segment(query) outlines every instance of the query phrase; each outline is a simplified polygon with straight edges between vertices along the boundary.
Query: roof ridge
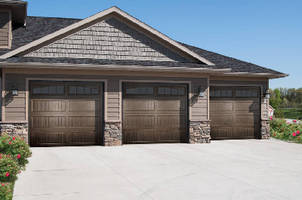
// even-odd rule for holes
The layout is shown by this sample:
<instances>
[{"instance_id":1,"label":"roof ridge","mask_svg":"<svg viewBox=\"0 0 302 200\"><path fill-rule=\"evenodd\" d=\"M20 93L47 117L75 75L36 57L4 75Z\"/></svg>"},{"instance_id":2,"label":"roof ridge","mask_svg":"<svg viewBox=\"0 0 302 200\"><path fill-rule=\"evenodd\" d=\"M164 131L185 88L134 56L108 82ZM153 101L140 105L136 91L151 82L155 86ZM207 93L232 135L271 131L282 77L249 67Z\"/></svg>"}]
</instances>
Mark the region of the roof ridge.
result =
<instances>
[{"instance_id":1,"label":"roof ridge","mask_svg":"<svg viewBox=\"0 0 302 200\"><path fill-rule=\"evenodd\" d=\"M44 16L26 16L30 18L34 18L49 19L59 19L74 20L82 20L84 19L78 18L74 18L62 17L58 17Z\"/></svg>"}]
</instances>

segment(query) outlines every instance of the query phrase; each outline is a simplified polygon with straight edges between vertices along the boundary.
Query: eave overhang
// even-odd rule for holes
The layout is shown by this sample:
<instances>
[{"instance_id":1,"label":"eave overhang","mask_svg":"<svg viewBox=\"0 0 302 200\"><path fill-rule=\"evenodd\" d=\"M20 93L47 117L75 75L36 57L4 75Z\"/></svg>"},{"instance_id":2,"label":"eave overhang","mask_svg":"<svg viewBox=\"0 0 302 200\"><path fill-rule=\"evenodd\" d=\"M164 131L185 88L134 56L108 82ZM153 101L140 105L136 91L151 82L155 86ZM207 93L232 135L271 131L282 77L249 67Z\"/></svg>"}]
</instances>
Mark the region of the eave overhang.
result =
<instances>
[{"instance_id":1,"label":"eave overhang","mask_svg":"<svg viewBox=\"0 0 302 200\"><path fill-rule=\"evenodd\" d=\"M106 65L84 64L79 64L57 63L50 63L30 62L18 63L4 62L0 62L0 68L6 69L11 68L34 69L58 69L56 70L65 69L92 70L117 71L122 71L145 72L169 72L173 73L174 72L206 74L210 75L231 77L259 77L272 79L286 77L289 75L287 74L259 73L243 72L232 72L232 68L226 68L220 69L212 68L208 66L199 68L185 67L178 67L156 66L152 65L152 66L127 65Z\"/></svg>"}]
</instances>

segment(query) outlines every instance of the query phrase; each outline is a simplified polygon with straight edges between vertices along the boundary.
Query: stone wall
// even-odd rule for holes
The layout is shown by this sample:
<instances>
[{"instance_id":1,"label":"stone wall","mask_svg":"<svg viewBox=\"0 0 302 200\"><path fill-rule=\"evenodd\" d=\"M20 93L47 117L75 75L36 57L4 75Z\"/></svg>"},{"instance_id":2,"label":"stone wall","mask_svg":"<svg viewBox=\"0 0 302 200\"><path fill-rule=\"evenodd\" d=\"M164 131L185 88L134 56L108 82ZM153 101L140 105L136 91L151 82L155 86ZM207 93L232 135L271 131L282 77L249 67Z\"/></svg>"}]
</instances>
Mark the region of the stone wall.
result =
<instances>
[{"instance_id":1,"label":"stone wall","mask_svg":"<svg viewBox=\"0 0 302 200\"><path fill-rule=\"evenodd\" d=\"M28 137L28 123L1 123L0 126L0 132L1 134L5 133L11 136L19 136L23 138L27 143L29 142Z\"/></svg>"},{"instance_id":2,"label":"stone wall","mask_svg":"<svg viewBox=\"0 0 302 200\"><path fill-rule=\"evenodd\" d=\"M270 124L268 120L262 120L261 123L261 139L269 139L270 137Z\"/></svg>"},{"instance_id":3,"label":"stone wall","mask_svg":"<svg viewBox=\"0 0 302 200\"><path fill-rule=\"evenodd\" d=\"M104 145L107 146L117 146L122 145L122 127L120 122L105 122L104 135Z\"/></svg>"},{"instance_id":4,"label":"stone wall","mask_svg":"<svg viewBox=\"0 0 302 200\"><path fill-rule=\"evenodd\" d=\"M210 135L210 121L192 121L190 122L189 139L189 143L193 144L206 143L210 143L211 136Z\"/></svg>"},{"instance_id":5,"label":"stone wall","mask_svg":"<svg viewBox=\"0 0 302 200\"><path fill-rule=\"evenodd\" d=\"M261 99L261 139L269 139L270 137L270 131L269 114L269 99L264 97L264 98Z\"/></svg>"}]
</instances>

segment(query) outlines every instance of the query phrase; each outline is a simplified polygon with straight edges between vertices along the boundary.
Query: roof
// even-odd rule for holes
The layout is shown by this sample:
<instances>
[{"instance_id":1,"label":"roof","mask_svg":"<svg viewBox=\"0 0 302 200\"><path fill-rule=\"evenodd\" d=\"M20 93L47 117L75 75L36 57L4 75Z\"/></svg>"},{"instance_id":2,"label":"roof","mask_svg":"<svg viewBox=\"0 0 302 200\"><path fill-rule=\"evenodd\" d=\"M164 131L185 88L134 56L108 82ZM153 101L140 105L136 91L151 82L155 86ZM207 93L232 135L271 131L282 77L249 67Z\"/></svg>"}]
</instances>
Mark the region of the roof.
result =
<instances>
[{"instance_id":1,"label":"roof","mask_svg":"<svg viewBox=\"0 0 302 200\"><path fill-rule=\"evenodd\" d=\"M84 20L79 19L65 18L37 17L28 16L26 19L27 23L27 27L20 27L13 30L13 37L12 48L9 50L0 50L0 56L24 46L67 27ZM280 72L247 62L199 48L179 42L173 41L176 43L193 52L203 58L214 64L210 66L213 69L230 69L230 73L250 73L268 75L266 74L271 74L277 77L283 77L287 75ZM25 57L19 57L15 56L1 61L11 63L32 63L36 62L45 63L58 63L81 64L93 64L106 65L110 64L127 65L133 65L154 66L158 65L178 67L182 67L184 66L192 68L209 68L209 66L202 64L196 64L164 62L152 62L146 61L142 62L132 61L116 61L106 60L88 59L66 58L47 58Z\"/></svg>"},{"instance_id":2,"label":"roof","mask_svg":"<svg viewBox=\"0 0 302 200\"><path fill-rule=\"evenodd\" d=\"M26 1L18 0L0 0L0 4L11 4L9 5L14 4L27 4L27 2Z\"/></svg>"},{"instance_id":3,"label":"roof","mask_svg":"<svg viewBox=\"0 0 302 200\"><path fill-rule=\"evenodd\" d=\"M248 62L242 61L241 60L230 57L216 53L209 51L193 46L187 44L181 43L183 45L187 47L201 56L209 60L215 64L214 68L219 68L217 69L226 68L232 68L231 72L243 72L262 73L267 73L278 74L282 75L283 73L267 68Z\"/></svg>"}]
</instances>

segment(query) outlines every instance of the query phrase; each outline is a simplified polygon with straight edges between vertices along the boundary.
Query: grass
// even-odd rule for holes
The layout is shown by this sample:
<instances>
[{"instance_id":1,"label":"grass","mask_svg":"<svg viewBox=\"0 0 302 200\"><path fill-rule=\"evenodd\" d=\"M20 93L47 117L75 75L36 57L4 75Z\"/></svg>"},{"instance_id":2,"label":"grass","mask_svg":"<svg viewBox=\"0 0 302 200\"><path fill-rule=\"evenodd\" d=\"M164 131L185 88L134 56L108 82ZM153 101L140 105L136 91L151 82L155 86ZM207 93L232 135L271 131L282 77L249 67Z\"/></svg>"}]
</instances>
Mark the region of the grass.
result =
<instances>
[{"instance_id":1,"label":"grass","mask_svg":"<svg viewBox=\"0 0 302 200\"><path fill-rule=\"evenodd\" d=\"M284 116L284 118L293 119L297 119L302 120L302 108L281 108L280 110L283 112Z\"/></svg>"}]
</instances>

